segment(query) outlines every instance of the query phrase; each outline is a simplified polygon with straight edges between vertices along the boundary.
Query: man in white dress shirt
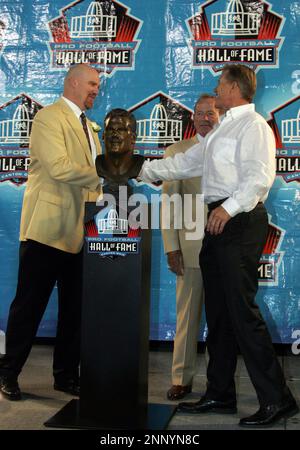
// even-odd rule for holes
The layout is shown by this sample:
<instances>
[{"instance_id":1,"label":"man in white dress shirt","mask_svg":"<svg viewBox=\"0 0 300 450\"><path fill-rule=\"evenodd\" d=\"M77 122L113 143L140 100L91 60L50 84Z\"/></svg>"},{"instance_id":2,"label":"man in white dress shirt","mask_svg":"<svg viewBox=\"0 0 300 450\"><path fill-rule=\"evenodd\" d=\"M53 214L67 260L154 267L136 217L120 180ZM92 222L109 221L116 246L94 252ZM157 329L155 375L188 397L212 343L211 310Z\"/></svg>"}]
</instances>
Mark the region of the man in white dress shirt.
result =
<instances>
[{"instance_id":1,"label":"man in white dress shirt","mask_svg":"<svg viewBox=\"0 0 300 450\"><path fill-rule=\"evenodd\" d=\"M186 233L190 231L185 228L179 229L175 227L176 218L173 210L170 216L170 228L162 228L162 234L165 252L167 256L169 269L176 274L176 332L174 340L172 371L172 385L166 394L169 400L180 400L192 390L193 379L196 373L197 344L203 299L203 285L201 272L199 264L199 254L202 243L202 237L195 240L186 240ZM183 140L168 147L164 156L165 158L187 150L195 144L203 141L205 137L219 120L219 112L215 105L215 97L208 94L202 94L195 103L193 119L197 134L190 139ZM184 180L177 180L163 183L162 192L170 196L175 194L180 195L183 201L182 207L185 208L185 194L192 196L192 217L196 217L196 196L201 193L201 180L199 176ZM162 202L162 217L169 211L163 197Z\"/></svg>"},{"instance_id":2,"label":"man in white dress shirt","mask_svg":"<svg viewBox=\"0 0 300 450\"><path fill-rule=\"evenodd\" d=\"M81 64L71 68L65 77L63 97L53 104L45 107L37 113L33 122L30 143L30 152L31 160L21 215L19 267L18 281L15 299L11 304L6 333L6 355L0 359L0 391L8 400L20 400L21 394L18 382L18 377L30 352L34 338L56 281L58 290L58 319L53 361L54 389L79 396L80 326L81 310L82 249L84 240L84 201L95 201L100 192L100 185L95 166L95 156L100 153L100 143L97 135L93 130L83 111L91 108L99 91L99 73L92 67Z\"/></svg>"},{"instance_id":3,"label":"man in white dress shirt","mask_svg":"<svg viewBox=\"0 0 300 450\"><path fill-rule=\"evenodd\" d=\"M239 425L247 427L262 427L272 425L281 418L291 416L298 412L298 407L286 384L282 370L278 362L267 327L255 302L258 285L258 265L267 235L268 217L263 203L266 199L275 177L275 141L272 131L263 117L256 113L252 99L256 90L256 78L254 72L245 65L226 65L223 70L216 90L216 107L223 108L226 112L218 126L204 139L204 152L199 152L198 143L185 153L178 154L173 158L145 163L138 177L145 181L180 179L202 175L202 191L209 210L207 226L200 255L200 265L203 276L206 314L208 329L207 346L210 358L207 373L208 384L205 395L196 403L181 403L177 409L182 412L196 414L208 412L219 413L236 413L236 392L234 380L238 348L241 352L258 397L260 408L254 415L241 419Z\"/></svg>"}]
</instances>

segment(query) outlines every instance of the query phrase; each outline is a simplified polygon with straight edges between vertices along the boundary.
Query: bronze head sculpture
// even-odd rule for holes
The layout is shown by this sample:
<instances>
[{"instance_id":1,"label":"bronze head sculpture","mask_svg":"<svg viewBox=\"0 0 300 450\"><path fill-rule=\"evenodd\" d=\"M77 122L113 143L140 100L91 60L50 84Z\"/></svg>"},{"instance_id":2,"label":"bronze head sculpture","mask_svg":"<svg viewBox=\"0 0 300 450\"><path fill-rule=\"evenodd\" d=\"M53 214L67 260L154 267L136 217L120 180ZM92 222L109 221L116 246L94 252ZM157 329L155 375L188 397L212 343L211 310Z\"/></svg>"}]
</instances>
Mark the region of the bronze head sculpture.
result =
<instances>
[{"instance_id":1,"label":"bronze head sculpture","mask_svg":"<svg viewBox=\"0 0 300 450\"><path fill-rule=\"evenodd\" d=\"M105 116L104 125L103 139L105 146L105 155L99 155L96 159L96 166L97 174L104 179L114 190L116 186L123 185L127 185L130 178L135 178L138 174L144 161L143 157L138 155L134 155L134 147L136 139L136 121L134 115L124 109L114 109Z\"/></svg>"}]
</instances>

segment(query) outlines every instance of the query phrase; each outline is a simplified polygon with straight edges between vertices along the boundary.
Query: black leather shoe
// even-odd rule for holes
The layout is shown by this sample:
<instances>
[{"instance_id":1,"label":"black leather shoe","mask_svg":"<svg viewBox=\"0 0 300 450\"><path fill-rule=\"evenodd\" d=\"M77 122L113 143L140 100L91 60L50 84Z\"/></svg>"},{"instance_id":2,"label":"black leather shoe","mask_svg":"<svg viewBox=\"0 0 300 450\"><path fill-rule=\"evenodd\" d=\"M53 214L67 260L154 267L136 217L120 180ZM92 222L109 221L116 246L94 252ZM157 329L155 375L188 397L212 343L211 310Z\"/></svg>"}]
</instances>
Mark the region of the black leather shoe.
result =
<instances>
[{"instance_id":1,"label":"black leather shoe","mask_svg":"<svg viewBox=\"0 0 300 450\"><path fill-rule=\"evenodd\" d=\"M54 385L54 389L60 391L68 393L74 396L79 396L80 394L80 382L78 379L74 379L70 378L71 379L63 380L55 380Z\"/></svg>"},{"instance_id":2,"label":"black leather shoe","mask_svg":"<svg viewBox=\"0 0 300 450\"><path fill-rule=\"evenodd\" d=\"M214 400L209 399L203 396L198 402L189 402L179 403L177 408L177 412L187 413L192 414L212 413L227 414L234 414L237 412L236 403L235 401L225 402Z\"/></svg>"},{"instance_id":3,"label":"black leather shoe","mask_svg":"<svg viewBox=\"0 0 300 450\"><path fill-rule=\"evenodd\" d=\"M243 427L251 427L255 428L262 427L271 427L281 419L291 417L299 412L299 409L295 400L291 398L289 401L284 403L280 405L270 405L260 408L255 414L240 420L239 425Z\"/></svg>"},{"instance_id":4,"label":"black leather shoe","mask_svg":"<svg viewBox=\"0 0 300 450\"><path fill-rule=\"evenodd\" d=\"M4 397L8 399L13 401L20 400L21 398L21 392L16 378L14 378L2 376L1 378L0 376L0 391Z\"/></svg>"}]
</instances>

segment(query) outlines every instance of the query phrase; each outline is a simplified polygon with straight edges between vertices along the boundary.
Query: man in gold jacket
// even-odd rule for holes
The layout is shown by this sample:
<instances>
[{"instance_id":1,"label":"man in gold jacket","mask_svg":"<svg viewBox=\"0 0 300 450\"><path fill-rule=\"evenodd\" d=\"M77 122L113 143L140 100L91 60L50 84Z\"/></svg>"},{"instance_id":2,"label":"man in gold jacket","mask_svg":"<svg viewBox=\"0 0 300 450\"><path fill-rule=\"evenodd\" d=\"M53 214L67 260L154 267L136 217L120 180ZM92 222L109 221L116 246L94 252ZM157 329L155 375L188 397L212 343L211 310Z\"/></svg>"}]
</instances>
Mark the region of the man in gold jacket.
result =
<instances>
[{"instance_id":1,"label":"man in gold jacket","mask_svg":"<svg viewBox=\"0 0 300 450\"><path fill-rule=\"evenodd\" d=\"M166 394L169 400L180 400L187 394L191 392L193 379L196 372L197 340L203 301L203 292L202 277L199 265L199 256L202 240L186 240L186 228L178 229L174 227L174 216L171 212L170 219L170 229L162 229L164 249L167 256L169 269L176 274L176 313L177 317L172 369L172 385ZM194 125L197 133L193 138L181 141L168 147L164 157L173 156L178 153L184 152L197 143L203 141L206 135L218 121L220 115L215 107L215 97L204 93L196 102L194 112ZM196 202L196 194L200 194L200 177L197 177L180 181L163 182L163 193L170 195L180 194L184 203L184 194L192 194L192 214L195 218ZM164 217L166 204L162 200L162 214Z\"/></svg>"},{"instance_id":2,"label":"man in gold jacket","mask_svg":"<svg viewBox=\"0 0 300 450\"><path fill-rule=\"evenodd\" d=\"M20 252L18 282L15 298L10 308L6 334L6 356L0 359L0 390L5 397L11 400L20 400L21 394L18 383L18 377L29 354L40 322L52 291L57 281L58 295L58 320L53 362L54 388L75 395L79 394L80 328L81 300L82 256L84 233L84 202L96 200L100 192L99 178L95 169L95 159L101 150L99 139L83 112L91 108L99 91L99 73L92 67L82 64L71 68L65 78L63 96L55 103L44 108L37 113L33 122L30 143L30 153L31 161L23 203L20 232Z\"/></svg>"}]
</instances>

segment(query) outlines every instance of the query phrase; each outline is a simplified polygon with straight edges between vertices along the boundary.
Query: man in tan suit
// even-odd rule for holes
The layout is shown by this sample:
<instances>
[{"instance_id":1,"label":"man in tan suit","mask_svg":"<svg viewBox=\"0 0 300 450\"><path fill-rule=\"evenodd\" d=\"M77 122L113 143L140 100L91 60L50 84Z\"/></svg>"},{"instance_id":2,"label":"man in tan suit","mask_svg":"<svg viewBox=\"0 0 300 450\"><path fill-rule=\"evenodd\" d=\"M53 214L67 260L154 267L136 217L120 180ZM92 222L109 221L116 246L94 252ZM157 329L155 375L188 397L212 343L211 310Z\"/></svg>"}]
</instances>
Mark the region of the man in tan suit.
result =
<instances>
[{"instance_id":1,"label":"man in tan suit","mask_svg":"<svg viewBox=\"0 0 300 450\"><path fill-rule=\"evenodd\" d=\"M21 216L19 273L16 295L10 309L6 333L6 355L0 361L0 390L5 397L11 400L20 400L21 394L18 384L18 377L29 354L40 322L56 282L58 290L58 320L53 362L54 388L75 395L79 394L80 331L82 262L84 203L88 200L96 200L100 191L99 178L96 173L94 160L101 150L97 133L93 132L90 122L86 118L84 111L91 108L99 91L99 73L90 66L80 64L71 68L65 78L63 96L55 103L44 108L36 114L32 128L30 146L31 160Z\"/></svg>"},{"instance_id":2,"label":"man in tan suit","mask_svg":"<svg viewBox=\"0 0 300 450\"><path fill-rule=\"evenodd\" d=\"M174 229L174 215L170 216L170 229L162 229L164 248L167 255L169 269L176 274L176 310L177 316L176 333L174 341L174 346L172 370L172 386L167 393L168 400L178 400L191 392L193 379L196 372L197 340L203 301L203 294L202 277L199 265L199 256L202 240L186 240L186 229ZM184 152L198 142L203 140L206 135L218 121L220 115L215 107L215 98L207 94L203 94L196 102L194 112L194 125L197 133L193 138L181 141L168 147L164 157L173 156L177 153ZM196 194L200 194L200 177L179 181L163 182L163 193L170 195L180 194L184 200L184 194L192 194L192 213L195 218L195 210ZM166 204L162 201L162 215L165 214Z\"/></svg>"}]
</instances>

